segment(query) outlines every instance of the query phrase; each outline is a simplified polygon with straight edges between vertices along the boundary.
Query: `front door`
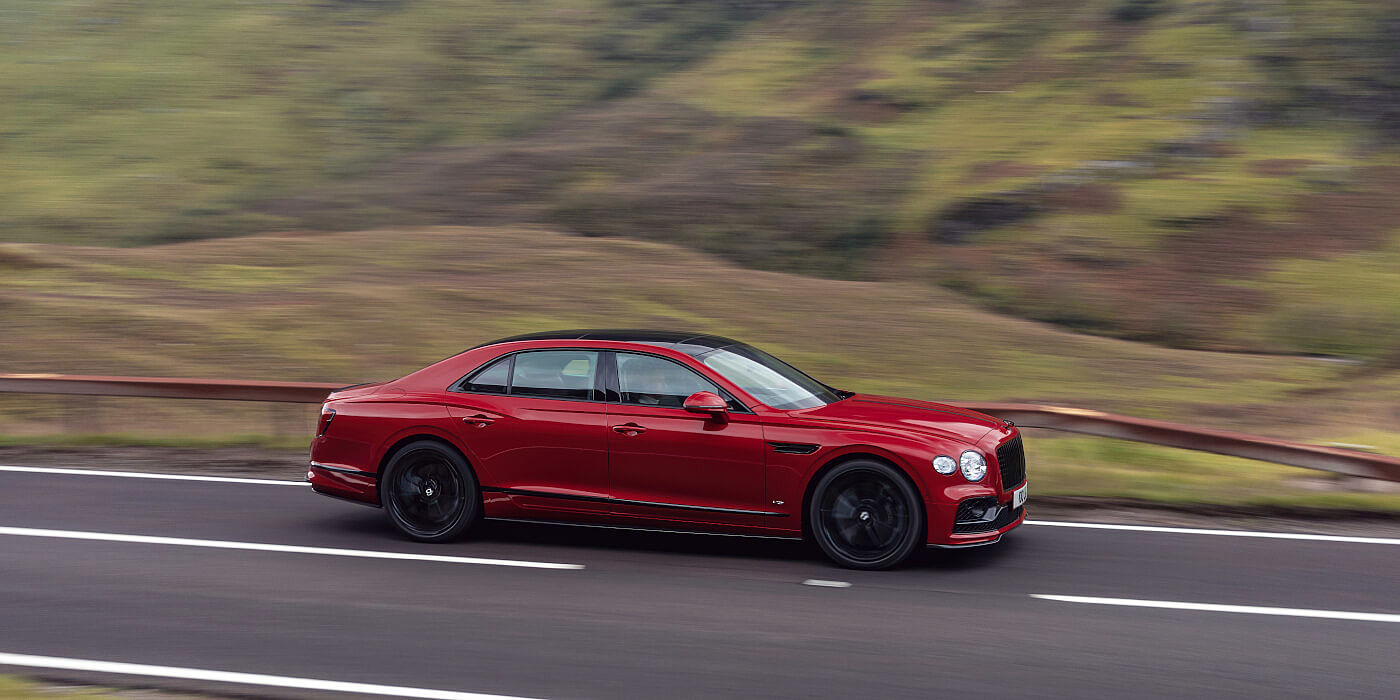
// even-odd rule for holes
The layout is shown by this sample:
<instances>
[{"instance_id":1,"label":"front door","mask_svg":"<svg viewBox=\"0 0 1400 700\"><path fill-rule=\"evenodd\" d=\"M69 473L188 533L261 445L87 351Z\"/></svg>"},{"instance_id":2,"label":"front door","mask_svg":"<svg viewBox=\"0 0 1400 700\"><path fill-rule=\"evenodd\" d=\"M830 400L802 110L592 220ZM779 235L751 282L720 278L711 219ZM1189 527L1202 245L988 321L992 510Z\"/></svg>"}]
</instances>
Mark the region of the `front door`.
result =
<instances>
[{"instance_id":1,"label":"front door","mask_svg":"<svg viewBox=\"0 0 1400 700\"><path fill-rule=\"evenodd\" d=\"M719 388L696 372L672 360L645 354L616 352L616 373L620 401L609 405L608 414L611 492L615 514L682 523L761 524L765 507L764 441L761 424L756 416L733 401L727 421L684 411L683 400L698 390L723 394Z\"/></svg>"}]
</instances>

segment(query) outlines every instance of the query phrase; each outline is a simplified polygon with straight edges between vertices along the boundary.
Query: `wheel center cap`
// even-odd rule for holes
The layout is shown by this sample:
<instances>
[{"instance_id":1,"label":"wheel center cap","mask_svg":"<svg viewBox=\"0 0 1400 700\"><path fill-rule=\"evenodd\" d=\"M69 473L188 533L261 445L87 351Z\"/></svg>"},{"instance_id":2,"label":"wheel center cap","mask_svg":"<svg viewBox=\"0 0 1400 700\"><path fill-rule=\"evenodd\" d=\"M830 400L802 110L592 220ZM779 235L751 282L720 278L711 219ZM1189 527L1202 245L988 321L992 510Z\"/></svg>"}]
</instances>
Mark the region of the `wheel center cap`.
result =
<instances>
[{"instance_id":1,"label":"wheel center cap","mask_svg":"<svg viewBox=\"0 0 1400 700\"><path fill-rule=\"evenodd\" d=\"M858 516L861 521L869 521L872 517L870 511L861 511Z\"/></svg>"},{"instance_id":2,"label":"wheel center cap","mask_svg":"<svg viewBox=\"0 0 1400 700\"><path fill-rule=\"evenodd\" d=\"M435 482L429 482L424 485L423 492L424 497L432 498L437 492L437 486Z\"/></svg>"}]
</instances>

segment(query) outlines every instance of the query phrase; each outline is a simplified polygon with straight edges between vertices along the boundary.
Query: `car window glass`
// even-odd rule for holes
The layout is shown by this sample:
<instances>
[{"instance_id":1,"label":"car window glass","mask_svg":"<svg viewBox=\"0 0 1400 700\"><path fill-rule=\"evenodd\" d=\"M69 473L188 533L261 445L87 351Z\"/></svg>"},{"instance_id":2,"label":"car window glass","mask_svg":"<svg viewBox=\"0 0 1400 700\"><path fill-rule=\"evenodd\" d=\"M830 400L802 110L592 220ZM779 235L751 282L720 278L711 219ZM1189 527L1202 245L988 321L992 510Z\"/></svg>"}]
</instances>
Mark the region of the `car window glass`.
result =
<instances>
[{"instance_id":1,"label":"car window glass","mask_svg":"<svg viewBox=\"0 0 1400 700\"><path fill-rule=\"evenodd\" d=\"M592 399L598 352L568 350L564 351L543 351L519 353L515 357L511 389L512 395L552 398Z\"/></svg>"},{"instance_id":2,"label":"car window glass","mask_svg":"<svg viewBox=\"0 0 1400 700\"><path fill-rule=\"evenodd\" d=\"M511 357L505 357L495 362L483 370L473 375L469 381L462 386L465 391L493 393L506 393L508 385Z\"/></svg>"},{"instance_id":3,"label":"car window glass","mask_svg":"<svg viewBox=\"0 0 1400 700\"><path fill-rule=\"evenodd\" d=\"M651 356L619 353L617 357L618 379L623 402L642 405L682 408L685 398L696 392L705 391L720 393L717 387L694 372L674 362Z\"/></svg>"},{"instance_id":4,"label":"car window glass","mask_svg":"<svg viewBox=\"0 0 1400 700\"><path fill-rule=\"evenodd\" d=\"M843 398L832 390L784 362L752 346L735 345L705 353L699 358L704 364L760 401L772 407L784 410L793 410L820 406L832 403Z\"/></svg>"}]
</instances>

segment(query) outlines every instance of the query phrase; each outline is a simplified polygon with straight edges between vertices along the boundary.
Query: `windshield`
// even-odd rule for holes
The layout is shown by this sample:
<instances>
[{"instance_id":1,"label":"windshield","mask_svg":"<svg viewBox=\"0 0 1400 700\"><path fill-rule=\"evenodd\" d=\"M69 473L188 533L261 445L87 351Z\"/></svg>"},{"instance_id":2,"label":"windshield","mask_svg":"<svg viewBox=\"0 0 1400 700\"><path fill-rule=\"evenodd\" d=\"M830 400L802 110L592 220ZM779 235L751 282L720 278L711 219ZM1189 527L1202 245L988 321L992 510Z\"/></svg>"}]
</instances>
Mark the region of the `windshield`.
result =
<instances>
[{"instance_id":1,"label":"windshield","mask_svg":"<svg viewBox=\"0 0 1400 700\"><path fill-rule=\"evenodd\" d=\"M745 345L733 345L703 354L699 358L703 363L765 404L777 409L788 410L817 407L841 400L844 396L782 361L756 348Z\"/></svg>"}]
</instances>

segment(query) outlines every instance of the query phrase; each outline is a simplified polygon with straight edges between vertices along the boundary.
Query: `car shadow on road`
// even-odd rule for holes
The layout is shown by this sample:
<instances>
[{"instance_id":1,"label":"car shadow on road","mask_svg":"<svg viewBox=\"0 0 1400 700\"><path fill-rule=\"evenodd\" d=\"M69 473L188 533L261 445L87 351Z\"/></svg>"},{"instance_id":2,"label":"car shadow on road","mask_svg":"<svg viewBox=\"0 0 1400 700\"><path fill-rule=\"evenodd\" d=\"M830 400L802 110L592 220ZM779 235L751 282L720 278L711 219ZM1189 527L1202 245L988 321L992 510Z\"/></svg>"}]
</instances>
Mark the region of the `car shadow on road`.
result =
<instances>
[{"instance_id":1,"label":"car shadow on road","mask_svg":"<svg viewBox=\"0 0 1400 700\"><path fill-rule=\"evenodd\" d=\"M473 539L494 542L524 542L543 545L621 551L659 552L700 556L719 556L737 558L770 559L793 561L812 559L819 557L804 542L793 540L605 527L588 527L558 524L497 521L487 521Z\"/></svg>"},{"instance_id":2,"label":"car shadow on road","mask_svg":"<svg viewBox=\"0 0 1400 700\"><path fill-rule=\"evenodd\" d=\"M762 561L826 563L816 545L796 540L546 523L489 520L479 523L462 541L446 546L455 549L471 549L473 545L520 545L616 552L644 552ZM1009 536L997 545L955 550L930 548L917 551L901 569L963 571L990 567L1014 552L1018 545L1014 536ZM334 523L326 523L327 528L361 537L379 547L390 547L406 541L381 513L366 511L337 516Z\"/></svg>"}]
</instances>

